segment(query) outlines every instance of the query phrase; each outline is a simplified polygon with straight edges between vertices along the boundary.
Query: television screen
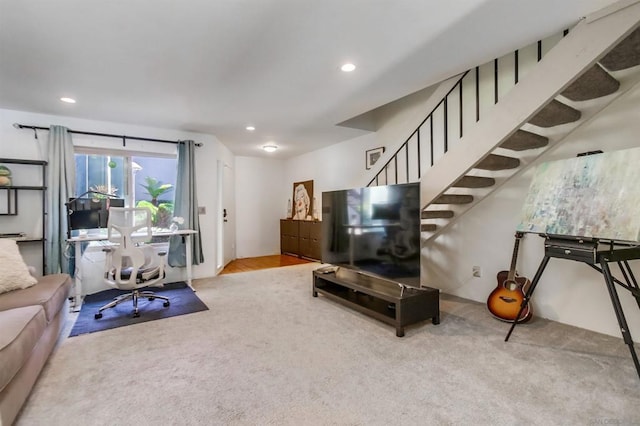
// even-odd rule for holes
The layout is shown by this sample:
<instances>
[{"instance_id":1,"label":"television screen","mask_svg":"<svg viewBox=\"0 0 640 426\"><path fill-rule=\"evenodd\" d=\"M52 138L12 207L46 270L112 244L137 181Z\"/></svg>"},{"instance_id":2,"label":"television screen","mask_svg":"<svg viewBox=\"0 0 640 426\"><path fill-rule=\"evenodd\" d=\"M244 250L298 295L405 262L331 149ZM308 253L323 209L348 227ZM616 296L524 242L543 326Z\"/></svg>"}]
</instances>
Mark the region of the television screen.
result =
<instances>
[{"instance_id":1,"label":"television screen","mask_svg":"<svg viewBox=\"0 0 640 426\"><path fill-rule=\"evenodd\" d=\"M419 183L368 187L326 192L322 192L322 262L366 271L391 279L414 277L420 276L420 192Z\"/></svg>"}]
</instances>

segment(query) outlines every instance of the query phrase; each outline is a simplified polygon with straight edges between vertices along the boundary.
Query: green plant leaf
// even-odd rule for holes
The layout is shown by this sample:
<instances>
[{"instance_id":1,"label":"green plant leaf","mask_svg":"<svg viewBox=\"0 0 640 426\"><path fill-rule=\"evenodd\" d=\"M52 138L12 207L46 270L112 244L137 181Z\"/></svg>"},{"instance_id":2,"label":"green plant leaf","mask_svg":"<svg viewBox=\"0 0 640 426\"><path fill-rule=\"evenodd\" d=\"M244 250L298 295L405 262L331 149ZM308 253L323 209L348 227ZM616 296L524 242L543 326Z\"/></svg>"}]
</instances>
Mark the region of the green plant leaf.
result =
<instances>
[{"instance_id":1,"label":"green plant leaf","mask_svg":"<svg viewBox=\"0 0 640 426\"><path fill-rule=\"evenodd\" d=\"M146 184L139 184L144 188L146 192L152 199L152 204L157 205L158 203L158 198L163 194L173 189L173 185L168 183L163 183L157 179L148 175L145 179Z\"/></svg>"},{"instance_id":2,"label":"green plant leaf","mask_svg":"<svg viewBox=\"0 0 640 426\"><path fill-rule=\"evenodd\" d=\"M150 202L146 200L142 200L137 202L136 207L143 207L149 209L151 213L151 217L152 225L156 225L157 219L158 207L154 205Z\"/></svg>"}]
</instances>

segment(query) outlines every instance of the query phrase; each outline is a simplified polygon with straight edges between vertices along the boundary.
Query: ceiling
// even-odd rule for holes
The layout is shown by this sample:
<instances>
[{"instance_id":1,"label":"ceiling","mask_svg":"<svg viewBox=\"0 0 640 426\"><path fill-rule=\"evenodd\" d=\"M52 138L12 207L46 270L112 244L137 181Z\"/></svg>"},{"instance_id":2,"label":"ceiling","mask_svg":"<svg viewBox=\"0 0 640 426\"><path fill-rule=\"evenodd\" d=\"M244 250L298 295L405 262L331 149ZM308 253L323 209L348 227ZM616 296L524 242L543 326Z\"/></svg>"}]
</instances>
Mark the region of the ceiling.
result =
<instances>
[{"instance_id":1,"label":"ceiling","mask_svg":"<svg viewBox=\"0 0 640 426\"><path fill-rule=\"evenodd\" d=\"M288 158L361 135L365 131L336 125L576 23L579 18L614 2L610 0L321 0L116 0L108 2L81 0L0 0L0 108L12 109L213 134L237 155ZM264 153L259 147L272 141L281 148L273 154ZM349 74L340 71L341 64L352 61L358 68ZM58 100L65 95L77 99L77 104L64 104ZM252 133L244 129L249 123L257 128ZM52 123L21 123L45 126Z\"/></svg>"}]
</instances>

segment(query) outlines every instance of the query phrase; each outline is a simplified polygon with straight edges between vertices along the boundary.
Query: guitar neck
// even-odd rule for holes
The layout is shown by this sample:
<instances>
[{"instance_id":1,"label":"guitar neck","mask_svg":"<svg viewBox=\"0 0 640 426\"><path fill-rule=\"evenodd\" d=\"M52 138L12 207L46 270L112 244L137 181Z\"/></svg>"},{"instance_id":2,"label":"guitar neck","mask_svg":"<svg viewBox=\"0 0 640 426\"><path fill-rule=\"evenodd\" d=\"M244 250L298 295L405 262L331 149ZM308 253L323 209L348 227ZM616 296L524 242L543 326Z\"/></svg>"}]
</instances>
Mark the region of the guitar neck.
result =
<instances>
[{"instance_id":1,"label":"guitar neck","mask_svg":"<svg viewBox=\"0 0 640 426\"><path fill-rule=\"evenodd\" d=\"M516 233L515 237L514 248L510 267L508 275L507 280L511 281L515 281L517 259L519 248L520 241L522 237L522 233Z\"/></svg>"}]
</instances>

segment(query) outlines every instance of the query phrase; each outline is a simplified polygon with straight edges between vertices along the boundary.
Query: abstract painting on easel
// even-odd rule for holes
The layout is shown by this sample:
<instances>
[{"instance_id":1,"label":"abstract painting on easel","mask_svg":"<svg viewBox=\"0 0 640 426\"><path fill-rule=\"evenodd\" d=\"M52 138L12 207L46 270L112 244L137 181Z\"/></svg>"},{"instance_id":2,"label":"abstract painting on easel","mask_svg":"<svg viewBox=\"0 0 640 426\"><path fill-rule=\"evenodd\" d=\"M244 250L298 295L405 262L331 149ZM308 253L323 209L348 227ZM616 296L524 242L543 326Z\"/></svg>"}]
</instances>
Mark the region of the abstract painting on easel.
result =
<instances>
[{"instance_id":1,"label":"abstract painting on easel","mask_svg":"<svg viewBox=\"0 0 640 426\"><path fill-rule=\"evenodd\" d=\"M536 168L522 211L521 223L517 227L517 231L554 235L581 237L634 242L640 241L640 147L625 150L547 162L542 164Z\"/></svg>"}]
</instances>

